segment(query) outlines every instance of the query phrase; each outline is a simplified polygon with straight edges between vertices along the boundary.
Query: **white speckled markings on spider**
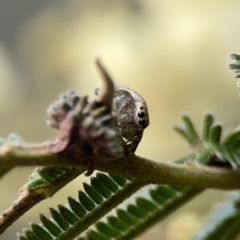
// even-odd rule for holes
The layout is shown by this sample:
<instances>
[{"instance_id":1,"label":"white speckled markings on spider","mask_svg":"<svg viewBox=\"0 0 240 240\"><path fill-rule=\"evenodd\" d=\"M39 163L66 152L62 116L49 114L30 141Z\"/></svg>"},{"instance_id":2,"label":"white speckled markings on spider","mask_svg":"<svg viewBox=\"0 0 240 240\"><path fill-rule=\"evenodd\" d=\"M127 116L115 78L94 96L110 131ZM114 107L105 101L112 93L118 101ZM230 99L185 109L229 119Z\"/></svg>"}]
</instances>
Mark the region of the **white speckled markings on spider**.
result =
<instances>
[{"instance_id":1,"label":"white speckled markings on spider","mask_svg":"<svg viewBox=\"0 0 240 240\"><path fill-rule=\"evenodd\" d=\"M113 113L116 117L122 136L126 139L128 148L127 149L127 155L132 155L136 150L142 138L144 130L149 124L149 116L146 102L137 92L125 86L119 85L115 85L114 89L113 102ZM99 88L95 89L95 93L97 96L99 92Z\"/></svg>"}]
</instances>

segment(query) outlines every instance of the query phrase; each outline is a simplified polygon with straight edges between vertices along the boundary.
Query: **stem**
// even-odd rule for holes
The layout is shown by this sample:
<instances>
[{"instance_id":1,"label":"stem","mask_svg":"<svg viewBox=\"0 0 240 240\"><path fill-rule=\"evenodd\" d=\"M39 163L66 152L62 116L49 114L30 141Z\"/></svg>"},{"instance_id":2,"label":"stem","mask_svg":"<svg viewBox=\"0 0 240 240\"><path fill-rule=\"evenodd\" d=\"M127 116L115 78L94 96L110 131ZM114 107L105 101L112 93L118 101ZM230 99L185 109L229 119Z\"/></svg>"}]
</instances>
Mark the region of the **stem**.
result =
<instances>
[{"instance_id":1,"label":"stem","mask_svg":"<svg viewBox=\"0 0 240 240\"><path fill-rule=\"evenodd\" d=\"M201 165L189 164L184 164L182 165L170 162L159 161L159 162L152 161L138 156L134 156L129 160L125 158L116 161L112 161L107 164L103 162L96 162L96 169L101 171L105 171L109 173L114 174L120 175L125 177L150 183L175 185L190 186L200 188L211 188L227 190L234 189L240 189L240 171L233 170L228 168L218 167L212 167Z\"/></svg>"},{"instance_id":2,"label":"stem","mask_svg":"<svg viewBox=\"0 0 240 240\"><path fill-rule=\"evenodd\" d=\"M175 163L161 161L157 162L134 155L130 159L127 157L113 159L109 159L101 157L95 157L94 161L95 163L95 170L105 171L111 174L116 174L128 178L148 183L165 184L172 184L186 186L191 186L199 188L211 188L229 190L240 189L240 171L229 169L231 168L205 166L201 165L189 164L180 165ZM8 146L10 149L6 155L2 155L0 150L0 173L6 168L18 166L41 166L39 165L49 166L74 167L86 169L88 166L88 162L86 158L80 159L78 161L69 159L59 158L55 155L38 154L29 154L27 150L23 155L21 150L15 151L14 147Z\"/></svg>"},{"instance_id":3,"label":"stem","mask_svg":"<svg viewBox=\"0 0 240 240\"><path fill-rule=\"evenodd\" d=\"M3 212L1 213L0 220L0 234L1 234L10 226L21 216L35 205L41 201L45 199L45 195L42 193L37 193L37 192L33 194L27 191L23 193L25 194L21 194L17 200L7 209Z\"/></svg>"},{"instance_id":4,"label":"stem","mask_svg":"<svg viewBox=\"0 0 240 240\"><path fill-rule=\"evenodd\" d=\"M22 192L21 193L16 201L7 209L3 212L1 213L0 218L0 235L19 218L24 214L30 209L43 200L44 200L50 196L52 196L59 190L75 178L79 176L83 171L82 171L78 169L70 169L66 174L60 177L54 182L49 183L49 186L45 186L45 188L42 192L41 189L36 189L36 191L32 190L30 191L26 190Z\"/></svg>"}]
</instances>

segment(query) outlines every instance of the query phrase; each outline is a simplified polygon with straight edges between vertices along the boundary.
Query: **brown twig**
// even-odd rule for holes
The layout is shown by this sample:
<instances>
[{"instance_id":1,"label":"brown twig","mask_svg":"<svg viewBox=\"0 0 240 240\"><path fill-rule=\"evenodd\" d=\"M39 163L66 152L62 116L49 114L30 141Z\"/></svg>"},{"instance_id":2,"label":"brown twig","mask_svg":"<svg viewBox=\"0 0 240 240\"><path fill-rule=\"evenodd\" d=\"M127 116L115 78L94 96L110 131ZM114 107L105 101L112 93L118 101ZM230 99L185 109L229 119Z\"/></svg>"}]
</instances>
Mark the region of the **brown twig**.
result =
<instances>
[{"instance_id":1,"label":"brown twig","mask_svg":"<svg viewBox=\"0 0 240 240\"><path fill-rule=\"evenodd\" d=\"M1 213L0 218L0 235L19 218L23 215L30 209L40 202L51 196L52 196L59 190L81 174L85 171L83 170L78 169L74 168L71 168L63 175L54 181L50 183L46 186L43 186L41 190L39 187L36 191L26 189L21 192L17 200L7 209Z\"/></svg>"},{"instance_id":2,"label":"brown twig","mask_svg":"<svg viewBox=\"0 0 240 240\"><path fill-rule=\"evenodd\" d=\"M8 227L12 225L12 223L16 221L17 219L34 206L38 203L44 199L45 199L45 195L42 193L37 193L37 192L33 194L27 191L25 191L25 192L21 194L17 200L7 209L3 212L2 213L0 217L0 234L2 234Z\"/></svg>"}]
</instances>

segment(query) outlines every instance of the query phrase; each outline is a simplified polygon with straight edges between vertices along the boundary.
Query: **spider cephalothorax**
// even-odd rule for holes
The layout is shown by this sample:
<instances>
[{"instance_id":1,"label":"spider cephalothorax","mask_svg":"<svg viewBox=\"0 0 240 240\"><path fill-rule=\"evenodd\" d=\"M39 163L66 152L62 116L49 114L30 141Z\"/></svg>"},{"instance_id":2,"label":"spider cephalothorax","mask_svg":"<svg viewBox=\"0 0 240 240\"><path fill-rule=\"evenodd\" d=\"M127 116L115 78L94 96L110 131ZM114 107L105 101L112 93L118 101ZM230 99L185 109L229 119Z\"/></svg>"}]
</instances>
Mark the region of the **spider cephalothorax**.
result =
<instances>
[{"instance_id":1,"label":"spider cephalothorax","mask_svg":"<svg viewBox=\"0 0 240 240\"><path fill-rule=\"evenodd\" d=\"M113 110L113 114L116 118L122 135L127 141L128 148L127 150L128 154L134 153L142 137L144 129L149 125L149 117L148 112L147 105L144 99L135 91L127 87L120 85L115 85L114 87L113 100L113 104L112 108ZM95 94L98 95L100 89L95 89Z\"/></svg>"}]
</instances>

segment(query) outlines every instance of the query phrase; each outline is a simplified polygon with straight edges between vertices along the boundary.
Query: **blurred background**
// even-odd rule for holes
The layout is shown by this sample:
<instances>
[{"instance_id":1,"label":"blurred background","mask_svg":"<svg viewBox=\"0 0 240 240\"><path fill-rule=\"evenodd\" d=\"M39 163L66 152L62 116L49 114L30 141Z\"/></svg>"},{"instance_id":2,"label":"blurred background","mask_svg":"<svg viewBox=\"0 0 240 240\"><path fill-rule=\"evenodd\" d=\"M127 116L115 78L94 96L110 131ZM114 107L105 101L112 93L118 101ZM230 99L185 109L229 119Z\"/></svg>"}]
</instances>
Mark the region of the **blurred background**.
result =
<instances>
[{"instance_id":1,"label":"blurred background","mask_svg":"<svg viewBox=\"0 0 240 240\"><path fill-rule=\"evenodd\" d=\"M39 1L25 0L0 0L0 136L5 137L10 133L17 133L30 142L38 142L54 138L56 134L55 130L45 127L46 108L63 92L69 89L75 90L81 94L88 94L93 98L93 89L101 84L93 60L99 56L117 83L123 84L139 92L148 103L151 123L136 153L155 160L173 160L183 156L190 151L186 144L171 128L172 123L180 121L179 115L181 111L188 111L200 128L204 110L213 110L218 120L224 124L226 132L239 125L240 92L233 74L226 66L231 62L228 55L233 52L240 53L240 4L239 0L219 1L215 0L207 1L128 0L43 0ZM186 240L193 231L198 228L203 220L203 215L211 208L215 201L222 200L224 193L220 191L208 190L175 213L161 224L156 225L137 239L168 240ZM49 216L48 207L66 203L66 197L70 195L76 197L82 181L87 179L78 178L53 197L38 205L9 228L0 239L7 240L17 239L15 233L28 226L28 222L39 221L38 214L42 212ZM18 196L18 190L27 180L33 169L16 169L0 181L1 196L0 210L7 208Z\"/></svg>"}]
</instances>

